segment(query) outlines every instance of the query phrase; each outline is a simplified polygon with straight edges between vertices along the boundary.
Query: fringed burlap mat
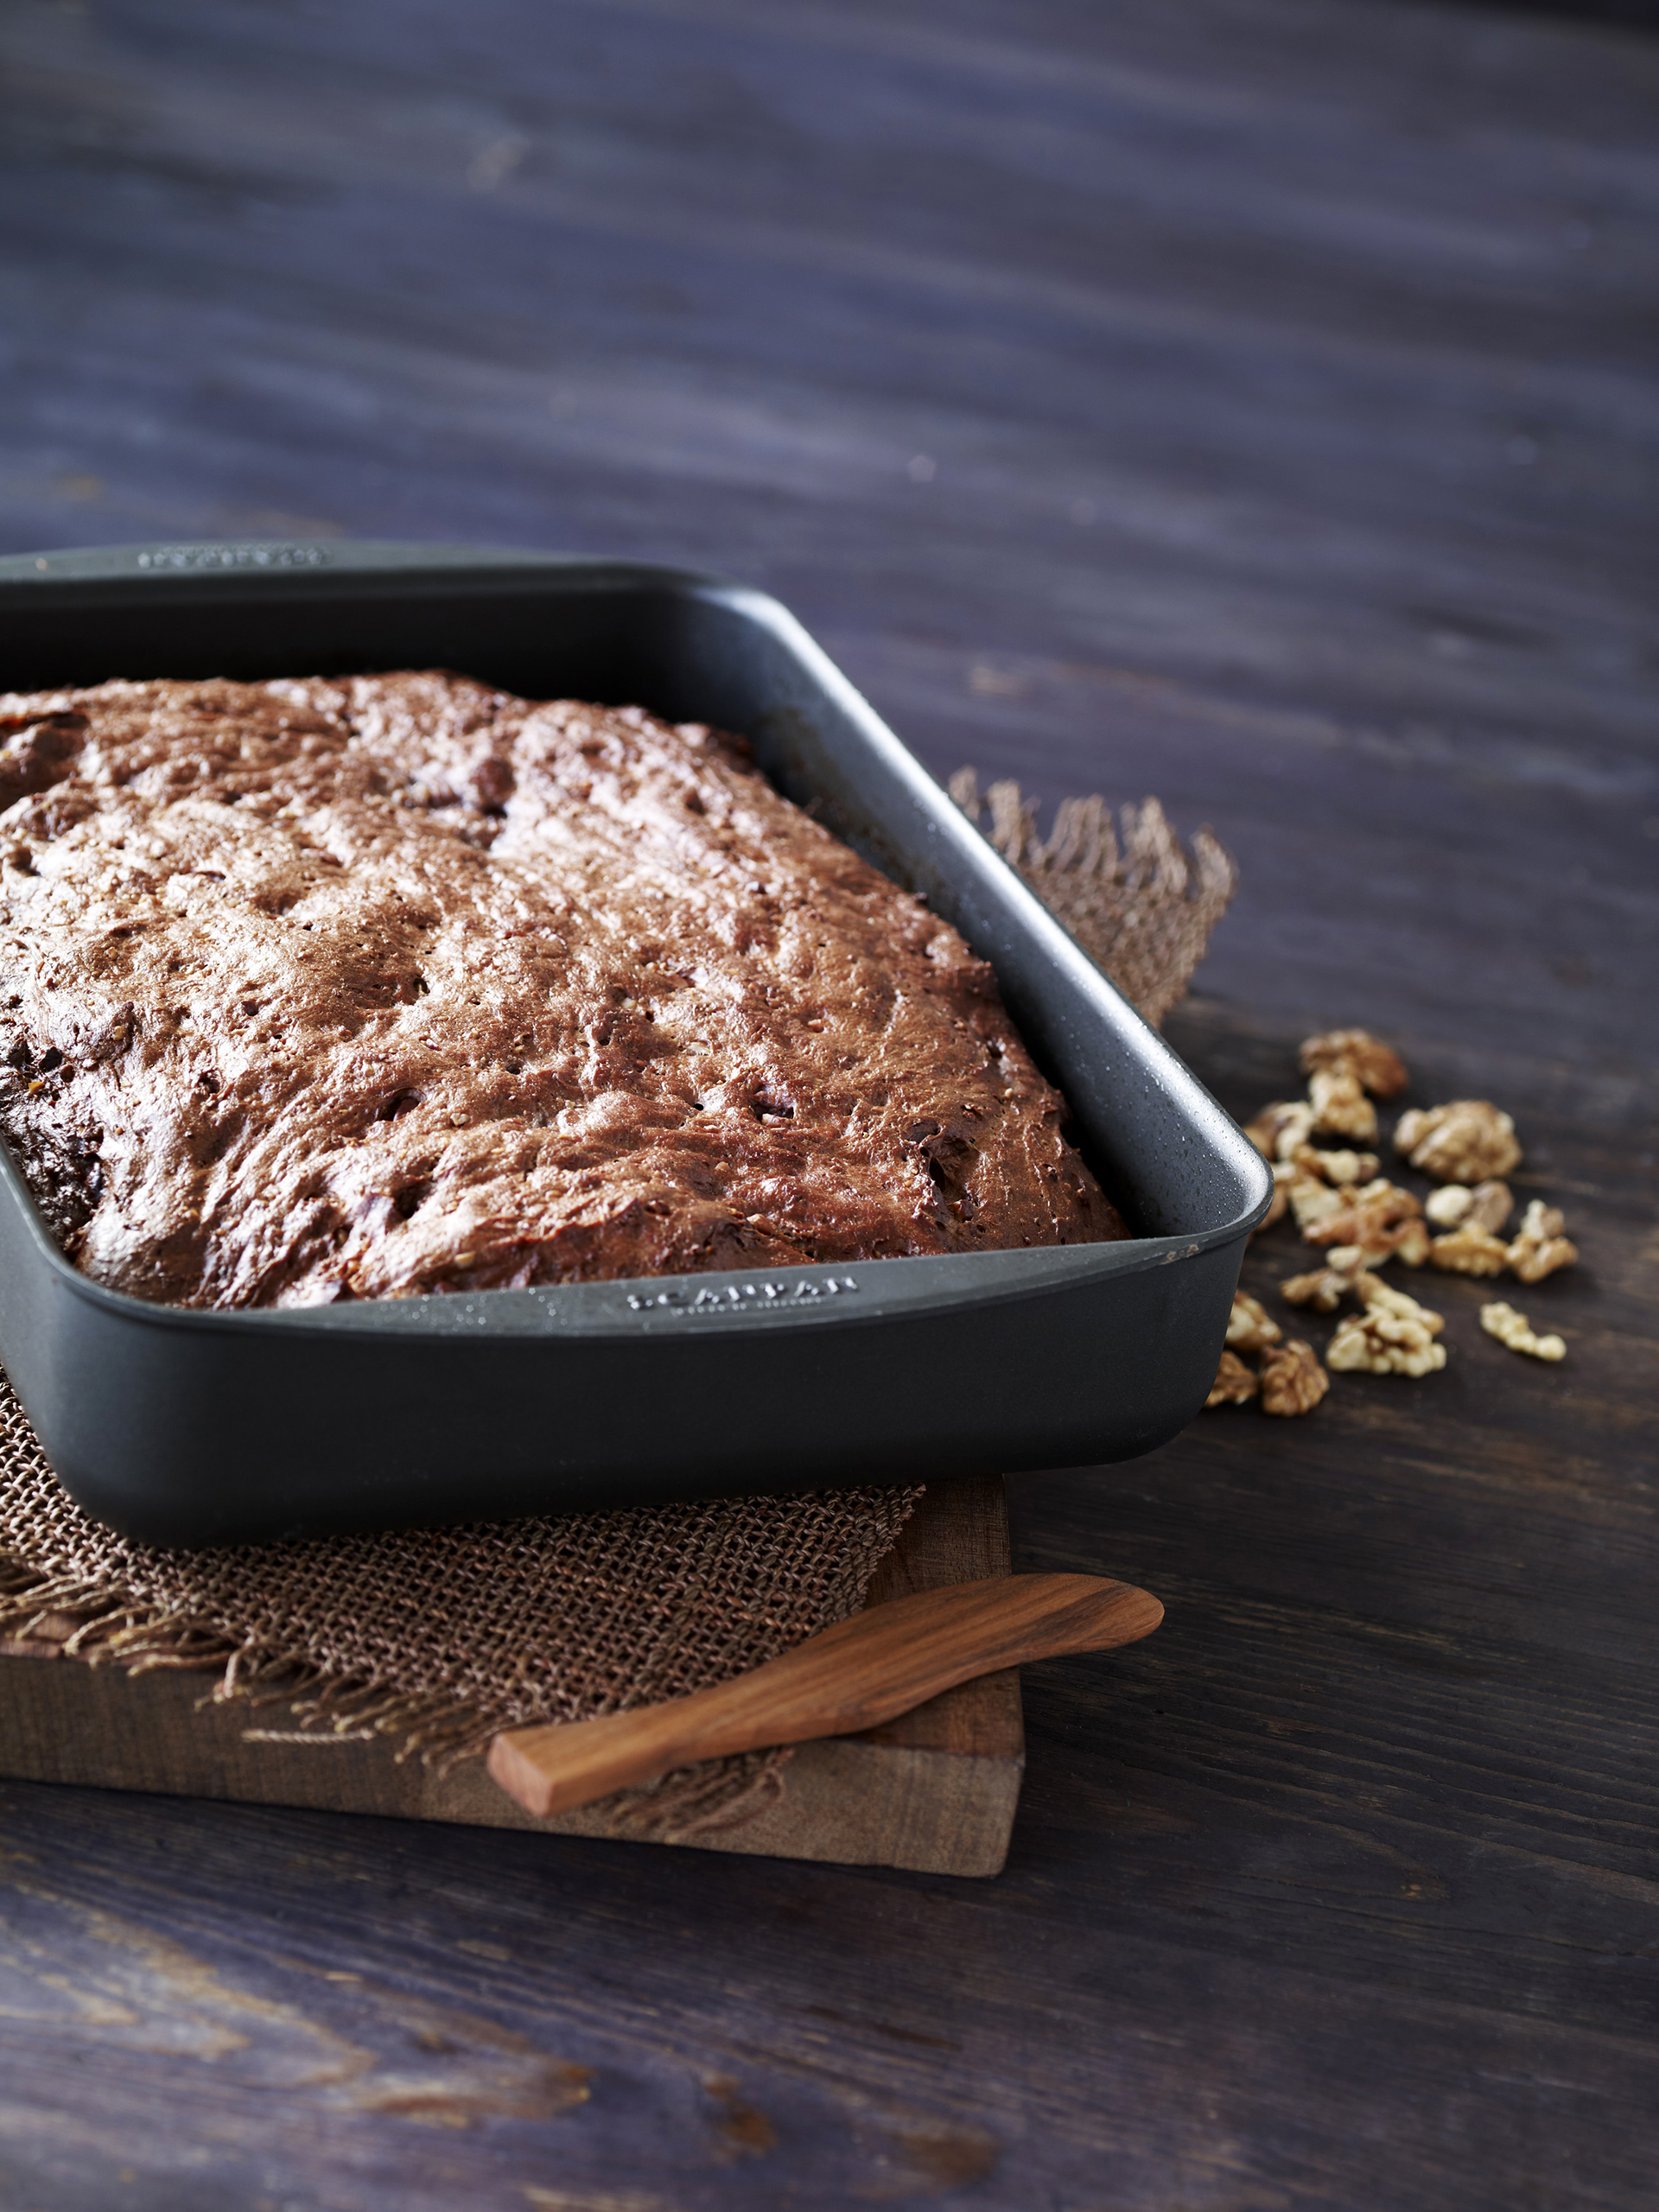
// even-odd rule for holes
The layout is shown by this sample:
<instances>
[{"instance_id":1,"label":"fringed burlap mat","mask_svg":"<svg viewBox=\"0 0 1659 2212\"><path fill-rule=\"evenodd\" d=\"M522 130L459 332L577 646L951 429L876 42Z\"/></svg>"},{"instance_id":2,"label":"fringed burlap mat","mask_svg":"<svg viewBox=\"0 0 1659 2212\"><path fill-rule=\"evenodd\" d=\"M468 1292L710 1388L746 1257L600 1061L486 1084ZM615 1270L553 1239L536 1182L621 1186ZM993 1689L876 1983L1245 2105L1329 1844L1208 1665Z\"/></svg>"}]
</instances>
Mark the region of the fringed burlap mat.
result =
<instances>
[{"instance_id":1,"label":"fringed burlap mat","mask_svg":"<svg viewBox=\"0 0 1659 2212\"><path fill-rule=\"evenodd\" d=\"M1122 808L1118 821L1099 795L1060 801L1049 839L1040 837L1035 810L1025 799L1016 781L992 783L982 804L989 811L988 838L1149 1021L1157 1026L1184 995L1214 928L1237 889L1237 870L1230 855L1206 828L1195 833L1190 852L1182 847L1156 798ZM975 769L959 770L949 781L951 798L977 825L983 809Z\"/></svg>"},{"instance_id":2,"label":"fringed burlap mat","mask_svg":"<svg viewBox=\"0 0 1659 2212\"><path fill-rule=\"evenodd\" d=\"M55 1480L15 1395L0 1374L0 1637L130 1667L216 1669L215 1695L283 1699L307 1735L402 1733L407 1748L444 1764L480 1752L499 1728L589 1716L688 1693L755 1667L857 1609L921 1491L879 1487L238 1548L171 1550L128 1542L84 1516ZM991 787L994 840L1090 950L1154 1021L1179 998L1235 885L1232 862L1205 831L1186 858L1154 799L1124 812L1122 843L1100 799L1065 802L1046 846L1015 785ZM781 1786L779 1755L759 1754L671 1777L623 1808L645 1830L684 1835L732 1822ZM977 785L967 770L951 787L976 820Z\"/></svg>"},{"instance_id":3,"label":"fringed burlap mat","mask_svg":"<svg viewBox=\"0 0 1659 2212\"><path fill-rule=\"evenodd\" d=\"M400 1732L410 1747L444 1764L483 1751L498 1728L579 1718L689 1693L756 1666L859 1608L875 1570L921 1493L918 1489L862 1489L243 1547L168 1549L128 1541L86 1517L59 1484L10 1385L0 1375L0 1637L56 1643L67 1654L130 1667L214 1669L217 1696L270 1694L291 1702L299 1728L321 1733ZM695 1772L671 1793L646 1792L639 1813L647 1827L671 1812L682 1831L724 1812L756 1781L770 1785L778 1769L751 1760Z\"/></svg>"}]
</instances>

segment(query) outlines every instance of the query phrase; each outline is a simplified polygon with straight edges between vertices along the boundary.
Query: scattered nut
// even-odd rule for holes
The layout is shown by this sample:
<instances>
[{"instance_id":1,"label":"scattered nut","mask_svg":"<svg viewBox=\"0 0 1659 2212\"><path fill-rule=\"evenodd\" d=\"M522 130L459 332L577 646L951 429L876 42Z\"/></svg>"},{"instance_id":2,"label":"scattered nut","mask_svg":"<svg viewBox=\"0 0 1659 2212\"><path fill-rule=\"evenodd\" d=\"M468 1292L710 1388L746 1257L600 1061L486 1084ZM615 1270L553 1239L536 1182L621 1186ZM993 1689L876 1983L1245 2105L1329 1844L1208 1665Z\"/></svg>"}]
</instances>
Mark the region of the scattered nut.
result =
<instances>
[{"instance_id":1,"label":"scattered nut","mask_svg":"<svg viewBox=\"0 0 1659 2212\"><path fill-rule=\"evenodd\" d=\"M1437 1227L1446 1230L1468 1225L1478 1227L1496 1235L1504 1228L1514 1204L1509 1186L1500 1179L1483 1181L1472 1189L1459 1183L1446 1184L1429 1196L1425 1209L1427 1217Z\"/></svg>"},{"instance_id":2,"label":"scattered nut","mask_svg":"<svg viewBox=\"0 0 1659 2212\"><path fill-rule=\"evenodd\" d=\"M1296 1224L1305 1239L1310 1238L1314 1226L1348 1210L1351 1202L1317 1177L1298 1170L1284 1185Z\"/></svg>"},{"instance_id":3,"label":"scattered nut","mask_svg":"<svg viewBox=\"0 0 1659 2212\"><path fill-rule=\"evenodd\" d=\"M1522 1281L1532 1285L1561 1267L1574 1263L1579 1256L1577 1249L1564 1234L1564 1217L1560 1211L1535 1199L1529 1205L1517 1235L1507 1248L1507 1263Z\"/></svg>"},{"instance_id":4,"label":"scattered nut","mask_svg":"<svg viewBox=\"0 0 1659 2212\"><path fill-rule=\"evenodd\" d=\"M1449 1233L1433 1239L1429 1247L1428 1262L1438 1269L1476 1276L1491 1276L1501 1273L1508 1262L1510 1248L1503 1241L1473 1223L1467 1223Z\"/></svg>"},{"instance_id":5,"label":"scattered nut","mask_svg":"<svg viewBox=\"0 0 1659 2212\"><path fill-rule=\"evenodd\" d=\"M1464 1221L1473 1203L1473 1192L1467 1186L1452 1183L1433 1192L1425 1203L1426 1217L1438 1228L1450 1230Z\"/></svg>"},{"instance_id":6,"label":"scattered nut","mask_svg":"<svg viewBox=\"0 0 1659 2212\"><path fill-rule=\"evenodd\" d=\"M1205 1401L1205 1409L1247 1402L1257 1395L1259 1386L1257 1376L1231 1350L1224 1350L1217 1377Z\"/></svg>"},{"instance_id":7,"label":"scattered nut","mask_svg":"<svg viewBox=\"0 0 1659 2212\"><path fill-rule=\"evenodd\" d=\"M1353 1265L1338 1268L1333 1264L1287 1280L1279 1284L1280 1294L1289 1305L1311 1307L1325 1313L1335 1312L1342 1299L1355 1288L1359 1272L1357 1257Z\"/></svg>"},{"instance_id":8,"label":"scattered nut","mask_svg":"<svg viewBox=\"0 0 1659 2212\"><path fill-rule=\"evenodd\" d=\"M1255 1298L1241 1291L1235 1294L1225 1339L1228 1348L1239 1352L1264 1351L1279 1342L1283 1335L1281 1328Z\"/></svg>"},{"instance_id":9,"label":"scattered nut","mask_svg":"<svg viewBox=\"0 0 1659 2212\"><path fill-rule=\"evenodd\" d=\"M1310 1144L1297 1147L1291 1163L1296 1167L1335 1186L1345 1186L1370 1182L1376 1178L1380 1160L1375 1154L1357 1152L1351 1149L1319 1150Z\"/></svg>"},{"instance_id":10,"label":"scattered nut","mask_svg":"<svg viewBox=\"0 0 1659 2212\"><path fill-rule=\"evenodd\" d=\"M1394 1051L1361 1027L1329 1032L1306 1039L1300 1047L1300 1064L1304 1072L1311 1074L1321 1069L1346 1066L1370 1094L1385 1098L1395 1096L1407 1088L1409 1079L1404 1063Z\"/></svg>"},{"instance_id":11,"label":"scattered nut","mask_svg":"<svg viewBox=\"0 0 1659 2212\"><path fill-rule=\"evenodd\" d=\"M1289 1159L1298 1147L1306 1142L1313 1129L1313 1109L1306 1100L1272 1102L1244 1127L1244 1133L1268 1160Z\"/></svg>"},{"instance_id":12,"label":"scattered nut","mask_svg":"<svg viewBox=\"0 0 1659 2212\"><path fill-rule=\"evenodd\" d=\"M1379 1262L1397 1255L1409 1266L1421 1265L1427 1253L1429 1240L1422 1218L1421 1205L1414 1194L1380 1178L1339 1199L1335 1206L1310 1209L1310 1218L1298 1221L1306 1242L1345 1247L1357 1246L1363 1257ZM1296 1192L1293 1188L1292 1205L1296 1205Z\"/></svg>"},{"instance_id":13,"label":"scattered nut","mask_svg":"<svg viewBox=\"0 0 1659 2212\"><path fill-rule=\"evenodd\" d=\"M1499 1179L1484 1180L1474 1187L1470 1217L1478 1225L1495 1234L1500 1233L1508 1221L1514 1202L1508 1185Z\"/></svg>"},{"instance_id":14,"label":"scattered nut","mask_svg":"<svg viewBox=\"0 0 1659 2212\"><path fill-rule=\"evenodd\" d=\"M1479 1317L1482 1328L1511 1350L1548 1362L1559 1362L1566 1357L1566 1342L1557 1334L1536 1335L1523 1314L1503 1301L1497 1301L1481 1306Z\"/></svg>"},{"instance_id":15,"label":"scattered nut","mask_svg":"<svg viewBox=\"0 0 1659 2212\"><path fill-rule=\"evenodd\" d=\"M1446 1349L1434 1340L1444 1325L1443 1318L1369 1275L1359 1285L1366 1303L1363 1313L1343 1319L1326 1350L1326 1363L1334 1371L1354 1371L1421 1376L1446 1366Z\"/></svg>"},{"instance_id":16,"label":"scattered nut","mask_svg":"<svg viewBox=\"0 0 1659 2212\"><path fill-rule=\"evenodd\" d=\"M1458 1101L1429 1109L1410 1109L1402 1116L1393 1138L1396 1150L1408 1156L1411 1165L1438 1182L1468 1184L1507 1174L1522 1158L1511 1117L1485 1101Z\"/></svg>"},{"instance_id":17,"label":"scattered nut","mask_svg":"<svg viewBox=\"0 0 1659 2212\"><path fill-rule=\"evenodd\" d=\"M1513 1239L1503 1238L1515 1202L1504 1178L1522 1159L1512 1118L1487 1100L1461 1100L1402 1113L1393 1136L1395 1150L1440 1186L1425 1203L1378 1175L1376 1155L1357 1148L1376 1139L1375 1097L1393 1098L1406 1089L1409 1077L1400 1056L1362 1028L1326 1032L1304 1040L1299 1058L1310 1083L1306 1101L1274 1101L1245 1130L1274 1166L1274 1192L1262 1229L1292 1213L1304 1241L1325 1247L1325 1265L1281 1282L1287 1304L1334 1314L1345 1297L1357 1296L1363 1310L1340 1320L1325 1356L1329 1370L1421 1376L1444 1368L1443 1319L1370 1272L1390 1259L1477 1277L1494 1277L1505 1268L1533 1284L1579 1259L1559 1210L1532 1200ZM1259 1301L1241 1292L1235 1299L1222 1364L1207 1404L1238 1403L1258 1395L1263 1411L1283 1415L1307 1412L1327 1391L1330 1379L1309 1345L1282 1336ZM1480 1308L1481 1326L1514 1351L1550 1362L1567 1356L1560 1336L1535 1334L1523 1314L1500 1300ZM1241 1351L1262 1354L1259 1376L1236 1356ZM1352 1139L1351 1147L1316 1147L1315 1137Z\"/></svg>"},{"instance_id":18,"label":"scattered nut","mask_svg":"<svg viewBox=\"0 0 1659 2212\"><path fill-rule=\"evenodd\" d=\"M1314 1130L1320 1134L1351 1137L1365 1144L1375 1141L1377 1132L1376 1114L1357 1075L1345 1066L1318 1069L1310 1078L1309 1098Z\"/></svg>"},{"instance_id":19,"label":"scattered nut","mask_svg":"<svg viewBox=\"0 0 1659 2212\"><path fill-rule=\"evenodd\" d=\"M1386 1312L1398 1318L1421 1323L1431 1338L1438 1337L1445 1326L1443 1316L1422 1306L1418 1300L1370 1274L1361 1274L1356 1280L1356 1289L1366 1309Z\"/></svg>"},{"instance_id":20,"label":"scattered nut","mask_svg":"<svg viewBox=\"0 0 1659 2212\"><path fill-rule=\"evenodd\" d=\"M1305 1414L1316 1406L1330 1389L1329 1377L1309 1344L1299 1339L1290 1339L1269 1351L1262 1362L1259 1386L1262 1412L1287 1418Z\"/></svg>"}]
</instances>

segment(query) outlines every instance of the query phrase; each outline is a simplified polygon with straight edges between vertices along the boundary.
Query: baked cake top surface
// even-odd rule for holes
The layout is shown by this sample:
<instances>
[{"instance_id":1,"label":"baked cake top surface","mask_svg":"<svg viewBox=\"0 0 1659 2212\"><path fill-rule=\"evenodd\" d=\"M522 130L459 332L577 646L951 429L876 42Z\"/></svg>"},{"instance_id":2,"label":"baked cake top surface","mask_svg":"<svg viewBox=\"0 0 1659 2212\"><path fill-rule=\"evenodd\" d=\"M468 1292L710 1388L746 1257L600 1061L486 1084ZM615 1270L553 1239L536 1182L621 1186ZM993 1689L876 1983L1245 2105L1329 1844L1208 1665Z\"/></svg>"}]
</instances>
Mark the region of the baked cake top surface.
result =
<instances>
[{"instance_id":1,"label":"baked cake top surface","mask_svg":"<svg viewBox=\"0 0 1659 2212\"><path fill-rule=\"evenodd\" d=\"M1065 1103L1036 1070L1001 1005L990 970L948 926L769 786L734 739L632 709L525 701L442 671L331 680L111 683L91 690L0 698L0 1123L65 1249L94 1279L149 1300L198 1306L291 1305L468 1288L1092 1241L1127 1232L1061 1131Z\"/></svg>"}]
</instances>

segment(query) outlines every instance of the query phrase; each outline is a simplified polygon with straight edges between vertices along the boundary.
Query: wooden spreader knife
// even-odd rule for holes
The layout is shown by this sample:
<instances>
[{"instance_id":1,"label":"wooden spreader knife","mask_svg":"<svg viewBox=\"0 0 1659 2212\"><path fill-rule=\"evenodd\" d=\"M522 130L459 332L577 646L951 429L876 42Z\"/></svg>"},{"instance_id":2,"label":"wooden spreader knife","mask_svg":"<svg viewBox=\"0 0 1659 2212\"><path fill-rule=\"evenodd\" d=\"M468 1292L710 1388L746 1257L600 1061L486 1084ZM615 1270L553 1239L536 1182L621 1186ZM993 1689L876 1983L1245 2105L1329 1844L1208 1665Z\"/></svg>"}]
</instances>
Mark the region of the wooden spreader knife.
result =
<instances>
[{"instance_id":1,"label":"wooden spreader knife","mask_svg":"<svg viewBox=\"0 0 1659 2212\"><path fill-rule=\"evenodd\" d=\"M545 1818L695 1762L859 1731L888 1721L968 1679L1030 1661L1129 1643L1151 1633L1164 1617L1161 1603L1144 1590L1107 1579L1072 1573L1001 1576L935 1588L875 1605L817 1634L775 1660L722 1684L677 1699L581 1722L537 1726L498 1733L488 1753L488 1771L499 1786L532 1814Z\"/></svg>"}]
</instances>

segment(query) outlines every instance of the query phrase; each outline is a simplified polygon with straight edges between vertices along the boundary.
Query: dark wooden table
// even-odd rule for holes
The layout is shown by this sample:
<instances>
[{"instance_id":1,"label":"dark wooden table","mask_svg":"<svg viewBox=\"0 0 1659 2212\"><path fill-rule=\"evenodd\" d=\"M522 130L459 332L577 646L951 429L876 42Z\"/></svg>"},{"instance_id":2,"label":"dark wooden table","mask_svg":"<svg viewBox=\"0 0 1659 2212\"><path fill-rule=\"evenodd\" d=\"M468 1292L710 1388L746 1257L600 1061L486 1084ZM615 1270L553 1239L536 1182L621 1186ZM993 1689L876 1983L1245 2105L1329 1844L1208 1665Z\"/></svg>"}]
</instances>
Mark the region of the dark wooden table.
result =
<instances>
[{"instance_id":1,"label":"dark wooden table","mask_svg":"<svg viewBox=\"0 0 1659 2212\"><path fill-rule=\"evenodd\" d=\"M353 533L552 545L715 566L779 591L935 767L1014 772L1044 798L1095 787L1211 822L1240 857L1245 889L1171 1035L1234 1109L1284 1092L1306 1027L1357 1020L1401 1045L1424 1098L1487 1094L1514 1111L1529 1149L1519 1186L1565 1205L1584 1265L1518 1300L1568 1338L1564 1368L1529 1366L1479 1336L1472 1285L1441 1285L1452 1360L1427 1382L1344 1379L1310 1421L1214 1414L1147 1460L1015 1486L1021 1563L1120 1572L1164 1595L1168 1624L1147 1646L1030 1673L1030 1772L1009 1872L990 1885L9 1785L0 1789L0 2202L10 2209L529 2207L575 2212L896 2202L1046 2212L1648 2206L1659 2140L1656 1631L1655 537L1659 48L1634 29L1327 0L847 0L779 10L753 0L402 0L334 10L300 0L18 0L5 12L3 544ZM1288 1272L1290 1244L1252 1255L1252 1281Z\"/></svg>"}]
</instances>

